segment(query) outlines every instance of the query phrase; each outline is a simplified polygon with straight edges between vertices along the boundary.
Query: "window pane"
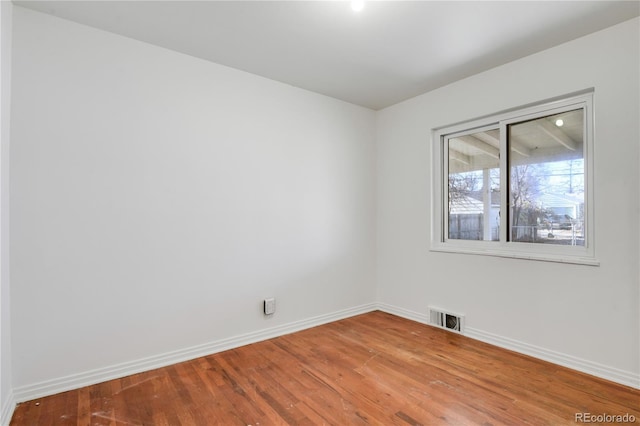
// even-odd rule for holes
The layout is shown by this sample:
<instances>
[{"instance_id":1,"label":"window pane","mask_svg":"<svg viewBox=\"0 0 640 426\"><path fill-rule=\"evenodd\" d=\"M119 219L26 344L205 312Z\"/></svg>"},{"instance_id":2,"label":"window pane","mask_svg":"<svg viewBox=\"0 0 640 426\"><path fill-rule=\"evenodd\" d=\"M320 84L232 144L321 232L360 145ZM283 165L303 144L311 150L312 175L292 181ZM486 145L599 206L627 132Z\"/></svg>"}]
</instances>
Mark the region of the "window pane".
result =
<instances>
[{"instance_id":1,"label":"window pane","mask_svg":"<svg viewBox=\"0 0 640 426\"><path fill-rule=\"evenodd\" d=\"M448 163L448 239L499 241L500 183L499 158L499 132L497 128L472 134L448 139L447 159Z\"/></svg>"},{"instance_id":2,"label":"window pane","mask_svg":"<svg viewBox=\"0 0 640 426\"><path fill-rule=\"evenodd\" d=\"M548 244L585 246L584 214L584 167L583 142L584 116L583 109L579 109L507 126L508 132L509 155L510 233L510 241Z\"/></svg>"}]
</instances>

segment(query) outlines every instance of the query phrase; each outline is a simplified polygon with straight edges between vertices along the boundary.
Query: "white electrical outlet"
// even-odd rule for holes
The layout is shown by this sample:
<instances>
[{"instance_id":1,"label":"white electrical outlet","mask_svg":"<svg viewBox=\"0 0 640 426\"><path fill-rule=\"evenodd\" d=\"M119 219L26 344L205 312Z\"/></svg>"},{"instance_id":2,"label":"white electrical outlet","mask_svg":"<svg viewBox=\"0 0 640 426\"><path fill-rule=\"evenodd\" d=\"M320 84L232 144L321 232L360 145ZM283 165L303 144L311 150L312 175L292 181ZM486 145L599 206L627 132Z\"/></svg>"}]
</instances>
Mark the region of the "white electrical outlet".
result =
<instances>
[{"instance_id":1,"label":"white electrical outlet","mask_svg":"<svg viewBox=\"0 0 640 426\"><path fill-rule=\"evenodd\" d=\"M266 315L270 315L275 313L275 298L269 298L264 300L264 314Z\"/></svg>"}]
</instances>

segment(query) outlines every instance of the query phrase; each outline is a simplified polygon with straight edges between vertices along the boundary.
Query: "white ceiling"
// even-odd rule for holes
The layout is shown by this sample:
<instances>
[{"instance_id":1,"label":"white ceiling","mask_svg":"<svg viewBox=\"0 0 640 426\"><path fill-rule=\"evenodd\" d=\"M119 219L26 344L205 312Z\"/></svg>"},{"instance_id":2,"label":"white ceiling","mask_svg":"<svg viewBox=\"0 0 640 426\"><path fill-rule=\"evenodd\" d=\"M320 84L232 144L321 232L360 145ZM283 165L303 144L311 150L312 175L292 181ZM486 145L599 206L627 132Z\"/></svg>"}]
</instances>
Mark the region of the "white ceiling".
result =
<instances>
[{"instance_id":1,"label":"white ceiling","mask_svg":"<svg viewBox=\"0 0 640 426\"><path fill-rule=\"evenodd\" d=\"M466 77L613 25L640 15L640 1L517 1L507 2L369 1L361 13L352 12L349 1L51 1L13 1L18 5L126 36L377 110Z\"/></svg>"}]
</instances>

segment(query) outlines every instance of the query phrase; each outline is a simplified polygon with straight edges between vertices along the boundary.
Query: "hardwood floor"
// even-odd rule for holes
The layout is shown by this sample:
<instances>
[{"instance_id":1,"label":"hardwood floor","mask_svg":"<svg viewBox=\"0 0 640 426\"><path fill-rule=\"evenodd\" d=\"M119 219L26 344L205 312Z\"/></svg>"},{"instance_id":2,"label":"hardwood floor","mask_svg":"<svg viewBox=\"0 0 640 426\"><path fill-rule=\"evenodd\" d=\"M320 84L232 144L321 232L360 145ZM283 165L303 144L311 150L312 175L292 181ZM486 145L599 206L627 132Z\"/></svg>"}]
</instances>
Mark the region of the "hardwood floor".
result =
<instances>
[{"instance_id":1,"label":"hardwood floor","mask_svg":"<svg viewBox=\"0 0 640 426\"><path fill-rule=\"evenodd\" d=\"M15 411L11 425L225 425L320 424L343 425L361 424L550 425L576 424L576 412L597 415L631 415L640 423L640 391L492 346L458 335L380 312L373 312L307 330L167 367L20 404Z\"/></svg>"}]
</instances>

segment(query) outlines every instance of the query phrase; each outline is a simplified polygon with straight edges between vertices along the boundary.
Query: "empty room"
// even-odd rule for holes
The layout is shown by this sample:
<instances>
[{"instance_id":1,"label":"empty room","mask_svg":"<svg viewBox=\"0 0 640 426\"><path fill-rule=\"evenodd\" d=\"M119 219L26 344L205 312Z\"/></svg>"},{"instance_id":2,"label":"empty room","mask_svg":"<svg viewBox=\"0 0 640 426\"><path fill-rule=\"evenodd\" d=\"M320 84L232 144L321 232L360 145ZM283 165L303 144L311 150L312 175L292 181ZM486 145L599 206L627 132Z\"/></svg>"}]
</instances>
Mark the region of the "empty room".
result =
<instances>
[{"instance_id":1,"label":"empty room","mask_svg":"<svg viewBox=\"0 0 640 426\"><path fill-rule=\"evenodd\" d=\"M286 424L539 425L640 423L640 1L445 2L425 1L65 1L0 1L0 425L259 425Z\"/></svg>"}]
</instances>

